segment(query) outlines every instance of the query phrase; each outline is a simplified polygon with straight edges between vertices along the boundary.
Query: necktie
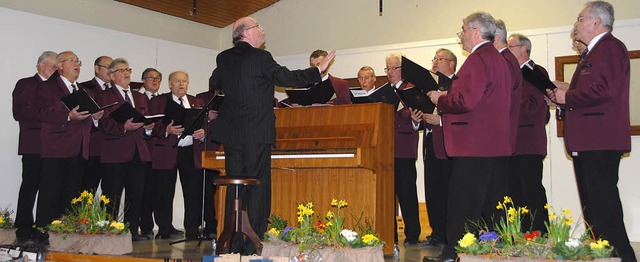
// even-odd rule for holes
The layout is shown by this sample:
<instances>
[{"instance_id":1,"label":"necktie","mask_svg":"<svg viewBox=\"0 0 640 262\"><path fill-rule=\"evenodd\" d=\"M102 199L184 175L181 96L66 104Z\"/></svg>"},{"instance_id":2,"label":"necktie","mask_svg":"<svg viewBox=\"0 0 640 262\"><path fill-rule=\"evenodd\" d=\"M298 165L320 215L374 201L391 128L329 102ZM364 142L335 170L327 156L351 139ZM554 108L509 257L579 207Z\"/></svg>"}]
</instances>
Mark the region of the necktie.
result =
<instances>
[{"instance_id":1,"label":"necktie","mask_svg":"<svg viewBox=\"0 0 640 262\"><path fill-rule=\"evenodd\" d=\"M581 62L586 56L589 50L588 49L587 47L582 53L580 57L580 61L578 62Z\"/></svg>"},{"instance_id":2,"label":"necktie","mask_svg":"<svg viewBox=\"0 0 640 262\"><path fill-rule=\"evenodd\" d=\"M183 103L183 98L181 97L179 98L180 104L183 108L185 107Z\"/></svg>"},{"instance_id":3,"label":"necktie","mask_svg":"<svg viewBox=\"0 0 640 262\"><path fill-rule=\"evenodd\" d=\"M103 90L105 90L109 88L109 85L106 83L103 84L104 88Z\"/></svg>"},{"instance_id":4,"label":"necktie","mask_svg":"<svg viewBox=\"0 0 640 262\"><path fill-rule=\"evenodd\" d=\"M74 92L78 90L76 85L75 84L71 84L71 88L73 89L73 93Z\"/></svg>"},{"instance_id":5,"label":"necktie","mask_svg":"<svg viewBox=\"0 0 640 262\"><path fill-rule=\"evenodd\" d=\"M155 94L151 94L152 99L153 98L157 96L157 93L153 93Z\"/></svg>"},{"instance_id":6,"label":"necktie","mask_svg":"<svg viewBox=\"0 0 640 262\"><path fill-rule=\"evenodd\" d=\"M130 90L125 90L123 89L125 101L130 104L133 105L130 98L129 99L128 91Z\"/></svg>"}]
</instances>

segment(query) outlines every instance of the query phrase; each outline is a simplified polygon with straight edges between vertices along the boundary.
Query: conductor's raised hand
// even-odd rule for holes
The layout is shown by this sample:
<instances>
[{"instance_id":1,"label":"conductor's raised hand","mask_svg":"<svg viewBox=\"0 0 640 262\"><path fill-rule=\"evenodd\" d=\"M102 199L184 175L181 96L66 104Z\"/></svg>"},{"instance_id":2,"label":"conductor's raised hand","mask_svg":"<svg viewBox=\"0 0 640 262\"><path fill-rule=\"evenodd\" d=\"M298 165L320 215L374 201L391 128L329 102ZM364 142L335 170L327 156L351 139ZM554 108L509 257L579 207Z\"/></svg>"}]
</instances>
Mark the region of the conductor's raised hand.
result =
<instances>
[{"instance_id":1,"label":"conductor's raised hand","mask_svg":"<svg viewBox=\"0 0 640 262\"><path fill-rule=\"evenodd\" d=\"M323 61L322 61L318 67L320 71L321 72L325 72L327 68L331 65L332 62L335 57L335 50L331 50L333 51L330 51Z\"/></svg>"}]
</instances>

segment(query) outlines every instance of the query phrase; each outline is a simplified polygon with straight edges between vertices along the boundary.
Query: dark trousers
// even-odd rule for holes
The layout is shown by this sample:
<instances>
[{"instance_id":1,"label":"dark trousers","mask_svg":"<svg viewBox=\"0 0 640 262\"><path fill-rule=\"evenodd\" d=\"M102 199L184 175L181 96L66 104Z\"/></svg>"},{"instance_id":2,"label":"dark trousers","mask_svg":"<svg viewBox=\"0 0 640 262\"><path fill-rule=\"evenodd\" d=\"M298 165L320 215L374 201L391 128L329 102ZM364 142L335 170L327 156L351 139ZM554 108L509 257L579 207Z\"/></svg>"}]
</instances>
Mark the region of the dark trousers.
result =
<instances>
[{"instance_id":1,"label":"dark trousers","mask_svg":"<svg viewBox=\"0 0 640 262\"><path fill-rule=\"evenodd\" d=\"M19 191L16 214L15 225L17 229L16 234L17 238L30 238L32 234L32 227L34 223L33 209L34 207L39 186L40 176L42 172L40 154L22 154L22 182Z\"/></svg>"},{"instance_id":2,"label":"dark trousers","mask_svg":"<svg viewBox=\"0 0 640 262\"><path fill-rule=\"evenodd\" d=\"M213 233L218 234L217 230L218 220L216 219L215 198L216 187L213 182L215 177L219 176L219 172L215 170L205 170L205 183L204 185L205 189L204 206L205 234Z\"/></svg>"},{"instance_id":3,"label":"dark trousers","mask_svg":"<svg viewBox=\"0 0 640 262\"><path fill-rule=\"evenodd\" d=\"M449 181L451 176L452 162L447 159L439 159L434 155L432 140L432 135L430 132L427 136L423 145L425 147L424 154L424 179L425 197L429 221L432 228L431 238L446 240L446 227L447 205L447 201L449 185Z\"/></svg>"},{"instance_id":4,"label":"dark trousers","mask_svg":"<svg viewBox=\"0 0 640 262\"><path fill-rule=\"evenodd\" d=\"M225 156L225 167L227 176L241 176L260 179L261 185L245 186L239 186L239 195L243 202L243 206L247 211L250 223L254 230L261 239L266 231L271 209L271 144L224 144ZM249 240L243 242L241 232L234 236L231 247L231 252L238 252L244 248L244 254L255 253L255 246ZM233 187L227 189L225 217L231 213L232 205L232 201L235 197L235 191Z\"/></svg>"},{"instance_id":5,"label":"dark trousers","mask_svg":"<svg viewBox=\"0 0 640 262\"><path fill-rule=\"evenodd\" d=\"M86 163L84 168L84 172L82 180L82 189L91 192L95 193L97 190L103 175L104 169L103 171L102 165L100 161L100 156L90 156Z\"/></svg>"},{"instance_id":6,"label":"dark trousers","mask_svg":"<svg viewBox=\"0 0 640 262\"><path fill-rule=\"evenodd\" d=\"M71 204L71 200L79 195L83 173L83 169L85 160L80 156L69 158L41 158L42 169L39 188L36 217L36 226L44 228L56 218L60 218L63 213Z\"/></svg>"},{"instance_id":7,"label":"dark trousers","mask_svg":"<svg viewBox=\"0 0 640 262\"><path fill-rule=\"evenodd\" d=\"M395 192L402 214L403 220L405 225L404 232L406 237L404 242L417 242L421 232L416 184L417 174L415 163L416 159L410 158L394 158L394 174ZM395 240L397 241L397 230L393 230L396 232Z\"/></svg>"},{"instance_id":8,"label":"dark trousers","mask_svg":"<svg viewBox=\"0 0 640 262\"><path fill-rule=\"evenodd\" d=\"M143 195L141 207L141 213L139 223L140 230L142 234L146 234L152 232L154 227L153 212L154 200L155 200L157 184L156 183L156 175L153 171L151 167L151 162L145 163L145 168L144 175L145 177L143 189Z\"/></svg>"},{"instance_id":9,"label":"dark trousers","mask_svg":"<svg viewBox=\"0 0 640 262\"><path fill-rule=\"evenodd\" d=\"M506 182L502 183L498 180L504 177L507 171L508 166L508 157L455 157L451 159L452 163L452 174L449 185L447 223L447 243L442 251L445 258L455 258L456 254L454 247L465 232L465 225L470 221L479 221L488 215L486 213L493 213L497 202L502 200L507 191ZM487 206L492 206L491 210L488 210ZM495 198L499 195L499 199Z\"/></svg>"},{"instance_id":10,"label":"dark trousers","mask_svg":"<svg viewBox=\"0 0 640 262\"><path fill-rule=\"evenodd\" d=\"M154 170L156 175L157 191L156 206L153 208L156 215L156 222L159 228L159 233L164 234L170 234L173 229L172 221L173 201L175 194L175 188L177 176L179 170L184 202L184 226L187 237L198 237L198 227L200 226L202 217L202 170L195 167L194 162L193 146L178 147L176 166L172 169L166 169Z\"/></svg>"},{"instance_id":11,"label":"dark trousers","mask_svg":"<svg viewBox=\"0 0 640 262\"><path fill-rule=\"evenodd\" d=\"M138 235L138 231L141 208L144 183L144 173L145 163L141 161L136 150L133 160L123 163L103 163L104 175L102 182L102 191L105 196L109 198L111 202L107 207L108 212L115 218L118 218L123 189L125 190L124 211L124 221L129 223L129 227L132 235Z\"/></svg>"},{"instance_id":12,"label":"dark trousers","mask_svg":"<svg viewBox=\"0 0 640 262\"><path fill-rule=\"evenodd\" d=\"M512 199L516 206L525 206L529 208L531 216L525 214L522 218L522 227L524 231L531 231L538 230L544 233L547 232L544 222L548 222L548 212L544 207L547 203L546 192L542 183L543 173L543 165L544 155L516 155L509 158L509 185L508 194Z\"/></svg>"},{"instance_id":13,"label":"dark trousers","mask_svg":"<svg viewBox=\"0 0 640 262\"><path fill-rule=\"evenodd\" d=\"M596 237L608 240L615 249L614 251L622 258L622 261L636 261L635 255L629 241L623 219L623 210L619 195L619 191L617 185L619 177L619 164L622 153L619 151L588 151L584 152L579 152L578 155L573 157L573 163L581 202L585 220L592 230Z\"/></svg>"}]
</instances>

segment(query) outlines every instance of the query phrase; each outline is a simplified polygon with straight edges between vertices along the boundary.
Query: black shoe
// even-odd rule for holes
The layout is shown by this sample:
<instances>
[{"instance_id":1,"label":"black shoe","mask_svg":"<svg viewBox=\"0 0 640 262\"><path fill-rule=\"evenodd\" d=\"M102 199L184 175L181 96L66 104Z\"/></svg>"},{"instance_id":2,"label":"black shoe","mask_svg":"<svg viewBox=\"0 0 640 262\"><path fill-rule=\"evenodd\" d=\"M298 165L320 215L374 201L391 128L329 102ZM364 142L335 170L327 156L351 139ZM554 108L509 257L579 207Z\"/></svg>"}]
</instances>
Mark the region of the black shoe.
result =
<instances>
[{"instance_id":1,"label":"black shoe","mask_svg":"<svg viewBox=\"0 0 640 262\"><path fill-rule=\"evenodd\" d=\"M183 236L184 234L184 232L175 228L174 227L170 233L169 233L170 235Z\"/></svg>"},{"instance_id":2,"label":"black shoe","mask_svg":"<svg viewBox=\"0 0 640 262\"><path fill-rule=\"evenodd\" d=\"M405 240L404 242L404 246L414 246L418 244L418 241L412 240Z\"/></svg>"},{"instance_id":3,"label":"black shoe","mask_svg":"<svg viewBox=\"0 0 640 262\"><path fill-rule=\"evenodd\" d=\"M151 239L147 236L141 235L132 235L132 241L134 242L150 240Z\"/></svg>"},{"instance_id":4,"label":"black shoe","mask_svg":"<svg viewBox=\"0 0 640 262\"><path fill-rule=\"evenodd\" d=\"M422 246L442 247L443 247L446 245L446 241L443 239L439 237L435 236L430 236L426 241L421 243Z\"/></svg>"},{"instance_id":5,"label":"black shoe","mask_svg":"<svg viewBox=\"0 0 640 262\"><path fill-rule=\"evenodd\" d=\"M151 231L147 231L149 232L145 231L141 232L142 237L143 236L146 236L150 238L148 239L152 239L154 238L154 234L152 230Z\"/></svg>"},{"instance_id":6,"label":"black shoe","mask_svg":"<svg viewBox=\"0 0 640 262\"><path fill-rule=\"evenodd\" d=\"M435 257L430 257L424 256L422 260L422 262L453 262L456 260L453 258L445 258L441 256Z\"/></svg>"},{"instance_id":7,"label":"black shoe","mask_svg":"<svg viewBox=\"0 0 640 262\"><path fill-rule=\"evenodd\" d=\"M16 241L15 244L19 246L28 246L37 245L38 243L39 242L34 239L29 237L16 237Z\"/></svg>"},{"instance_id":8,"label":"black shoe","mask_svg":"<svg viewBox=\"0 0 640 262\"><path fill-rule=\"evenodd\" d=\"M171 234L163 233L158 233L157 235L156 233L155 239L169 239L171 238Z\"/></svg>"},{"instance_id":9,"label":"black shoe","mask_svg":"<svg viewBox=\"0 0 640 262\"><path fill-rule=\"evenodd\" d=\"M33 238L36 243L36 245L48 246L49 244L49 235L47 232L43 232L37 231L33 233Z\"/></svg>"}]
</instances>

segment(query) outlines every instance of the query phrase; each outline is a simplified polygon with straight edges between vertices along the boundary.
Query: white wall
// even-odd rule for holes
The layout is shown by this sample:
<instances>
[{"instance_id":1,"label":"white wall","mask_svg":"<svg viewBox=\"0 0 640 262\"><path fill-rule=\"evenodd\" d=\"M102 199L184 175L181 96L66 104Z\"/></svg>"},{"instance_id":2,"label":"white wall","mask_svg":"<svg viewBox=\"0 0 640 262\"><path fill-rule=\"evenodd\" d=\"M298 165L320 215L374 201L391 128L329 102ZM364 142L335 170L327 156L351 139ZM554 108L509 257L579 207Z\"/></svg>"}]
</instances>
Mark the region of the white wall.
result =
<instances>
[{"instance_id":1,"label":"white wall","mask_svg":"<svg viewBox=\"0 0 640 262\"><path fill-rule=\"evenodd\" d=\"M83 62L79 80L84 81L93 78L93 62L99 55L108 55L114 58L121 57L127 59L133 69L132 80L139 81L143 70L148 67L154 67L163 73L161 92L168 92L168 74L176 70L184 70L190 74L190 95L208 90L208 78L215 67L215 58L218 51L126 33L13 10L0 7L0 31L3 35L3 39L0 43L0 50L4 50L0 73L0 81L5 84L4 95L0 96L0 122L6 123L6 129L0 137L0 166L4 167L0 175L0 207L10 206L15 210L20 182L21 166L20 157L16 155L18 138L18 123L12 118L11 107L11 93L18 79L34 75L37 58L43 50L62 51L73 50ZM182 193L178 185L174 205L174 225L182 228L183 210Z\"/></svg>"},{"instance_id":2,"label":"white wall","mask_svg":"<svg viewBox=\"0 0 640 262\"><path fill-rule=\"evenodd\" d=\"M432 57L438 48L448 48L458 56L458 68L464 61L465 57L456 39L451 38L427 41L415 42L338 50L335 62L330 70L333 75L338 77L349 78L355 77L359 68L365 65L373 66L377 75L384 75L384 57L391 52L402 51L407 57L430 69ZM556 121L552 118L548 126L548 155L544 163L544 175L543 182L547 191L548 200L551 205L557 208L569 208L575 215L581 210L575 182L572 163L565 153L563 139L556 136ZM559 56L574 55L569 37L570 25L559 27L534 29L517 32L527 35L532 40L532 59L547 69L552 80L555 76L554 57ZM633 152L621 161L619 187L625 214L625 222L631 241L640 241L640 191L636 191L636 187L640 183L640 179L637 175L640 167L640 154ZM630 20L616 21L613 34L623 41L629 50L640 50L640 37L637 33L640 28L640 18ZM278 62L291 68L302 68L308 66L308 53L277 57ZM419 201L424 202L423 172L424 168L421 155L416 163L419 174L417 183ZM638 150L640 143L640 137L632 137L632 149ZM278 98L286 97L285 93L275 93ZM630 72L634 75L639 72ZM551 111L552 117L556 114ZM418 151L421 152L421 143Z\"/></svg>"}]
</instances>

